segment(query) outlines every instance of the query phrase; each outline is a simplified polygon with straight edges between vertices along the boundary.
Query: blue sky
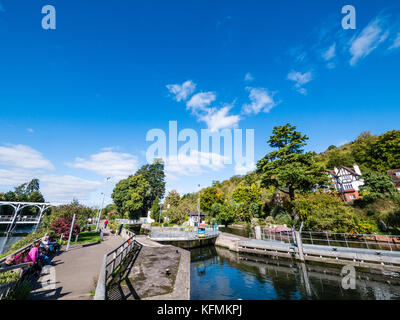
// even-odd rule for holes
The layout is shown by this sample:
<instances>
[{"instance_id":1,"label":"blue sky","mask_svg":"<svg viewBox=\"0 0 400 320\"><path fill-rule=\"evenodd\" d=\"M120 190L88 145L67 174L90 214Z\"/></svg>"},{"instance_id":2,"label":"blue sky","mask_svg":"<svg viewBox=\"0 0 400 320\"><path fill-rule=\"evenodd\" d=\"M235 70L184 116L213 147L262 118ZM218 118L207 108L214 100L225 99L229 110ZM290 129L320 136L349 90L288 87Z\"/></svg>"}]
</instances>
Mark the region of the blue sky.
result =
<instances>
[{"instance_id":1,"label":"blue sky","mask_svg":"<svg viewBox=\"0 0 400 320\"><path fill-rule=\"evenodd\" d=\"M255 129L255 161L270 151L266 142L274 126L289 122L310 137L307 149L322 152L331 144L339 145L350 141L363 131L379 134L391 129L399 129L400 5L391 0L335 1L125 1L42 1L0 0L0 182L0 191L5 191L33 177L39 177L46 199L60 202L69 201L74 197L90 205L99 205L101 192L106 193L106 203L116 181L132 173L146 162L145 153L151 143L146 141L146 132L157 127L168 133L169 121L177 121L178 129L191 128L200 134L201 129L219 130L224 128ZM177 189L180 193L195 191L198 183L206 187L214 180L224 180L241 171L233 165L207 166L194 166L190 162L168 167L167 189ZM47 3L56 8L56 30L45 30L41 27L42 7ZM356 8L356 30L343 30L341 8L348 3Z\"/></svg>"}]
</instances>

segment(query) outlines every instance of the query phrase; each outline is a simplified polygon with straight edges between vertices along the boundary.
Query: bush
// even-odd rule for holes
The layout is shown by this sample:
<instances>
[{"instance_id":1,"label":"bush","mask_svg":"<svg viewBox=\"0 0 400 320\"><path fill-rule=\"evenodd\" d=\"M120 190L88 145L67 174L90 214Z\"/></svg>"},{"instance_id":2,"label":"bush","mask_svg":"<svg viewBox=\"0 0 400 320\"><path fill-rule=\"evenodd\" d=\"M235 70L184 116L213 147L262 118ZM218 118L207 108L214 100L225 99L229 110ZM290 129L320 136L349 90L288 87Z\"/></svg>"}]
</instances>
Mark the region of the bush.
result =
<instances>
[{"instance_id":1,"label":"bush","mask_svg":"<svg viewBox=\"0 0 400 320\"><path fill-rule=\"evenodd\" d=\"M72 218L68 218L62 217L54 221L51 226L50 229L54 231L57 235L59 235L63 234L64 239L69 237L72 222ZM74 237L80 233L80 228L79 224L75 220L74 226L72 232L72 236Z\"/></svg>"},{"instance_id":2,"label":"bush","mask_svg":"<svg viewBox=\"0 0 400 320\"><path fill-rule=\"evenodd\" d=\"M366 225L364 224L365 220L357 216L353 208L346 204L338 197L334 195L325 193L311 193L305 195L297 196L295 202L294 202L297 214L302 222L304 222L304 230L317 231L344 232L357 232L361 229L365 231Z\"/></svg>"}]
</instances>

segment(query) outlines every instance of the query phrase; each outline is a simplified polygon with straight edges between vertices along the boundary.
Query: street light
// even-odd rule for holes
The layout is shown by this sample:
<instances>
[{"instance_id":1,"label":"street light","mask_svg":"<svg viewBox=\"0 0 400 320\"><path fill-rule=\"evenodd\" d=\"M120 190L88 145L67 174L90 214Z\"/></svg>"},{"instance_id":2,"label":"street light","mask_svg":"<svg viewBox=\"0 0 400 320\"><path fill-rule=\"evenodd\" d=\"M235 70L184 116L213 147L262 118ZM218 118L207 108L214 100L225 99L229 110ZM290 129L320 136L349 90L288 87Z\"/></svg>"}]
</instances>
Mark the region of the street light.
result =
<instances>
[{"instance_id":1,"label":"street light","mask_svg":"<svg viewBox=\"0 0 400 320\"><path fill-rule=\"evenodd\" d=\"M198 184L199 191L198 206L198 226L200 223L200 184Z\"/></svg>"},{"instance_id":2,"label":"street light","mask_svg":"<svg viewBox=\"0 0 400 320\"><path fill-rule=\"evenodd\" d=\"M101 214L103 208L105 196L105 193L102 192L101 195L103 195L102 205L101 205L98 215L97 223L96 228L96 233L99 229L99 225L101 216ZM111 178L111 177L107 177L106 180L106 184Z\"/></svg>"}]
</instances>

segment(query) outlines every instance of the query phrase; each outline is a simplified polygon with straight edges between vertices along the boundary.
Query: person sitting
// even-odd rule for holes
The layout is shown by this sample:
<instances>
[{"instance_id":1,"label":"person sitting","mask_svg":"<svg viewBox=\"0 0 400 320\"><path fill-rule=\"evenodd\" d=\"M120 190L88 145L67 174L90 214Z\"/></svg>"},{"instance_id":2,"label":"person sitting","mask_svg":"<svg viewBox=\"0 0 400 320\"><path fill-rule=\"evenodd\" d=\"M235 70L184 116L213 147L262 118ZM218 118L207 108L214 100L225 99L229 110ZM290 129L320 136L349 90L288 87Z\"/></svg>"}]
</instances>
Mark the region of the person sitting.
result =
<instances>
[{"instance_id":1,"label":"person sitting","mask_svg":"<svg viewBox=\"0 0 400 320\"><path fill-rule=\"evenodd\" d=\"M15 255L9 255L11 256L7 257L5 261L1 264L0 268L5 268L10 267L16 264L15 261Z\"/></svg>"},{"instance_id":2,"label":"person sitting","mask_svg":"<svg viewBox=\"0 0 400 320\"><path fill-rule=\"evenodd\" d=\"M56 242L54 242L50 241L50 237L49 234L46 233L44 237L41 239L41 243L40 245L43 249L44 247L44 254L49 255L47 254L52 253L59 249L60 245Z\"/></svg>"},{"instance_id":3,"label":"person sitting","mask_svg":"<svg viewBox=\"0 0 400 320\"><path fill-rule=\"evenodd\" d=\"M30 250L25 258L25 261L23 262L32 262L35 264L42 263L46 265L51 265L51 262L47 255L43 254L39 252L40 245L40 241L36 241L33 246Z\"/></svg>"}]
</instances>

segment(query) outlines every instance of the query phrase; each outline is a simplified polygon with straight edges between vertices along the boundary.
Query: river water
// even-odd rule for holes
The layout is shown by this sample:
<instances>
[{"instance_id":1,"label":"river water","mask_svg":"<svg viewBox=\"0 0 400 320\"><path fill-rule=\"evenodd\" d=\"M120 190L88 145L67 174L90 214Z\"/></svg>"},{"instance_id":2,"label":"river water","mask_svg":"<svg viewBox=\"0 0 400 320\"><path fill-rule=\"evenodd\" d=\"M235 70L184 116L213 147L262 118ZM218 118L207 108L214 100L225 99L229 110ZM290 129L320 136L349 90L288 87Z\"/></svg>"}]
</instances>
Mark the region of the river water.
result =
<instances>
[{"instance_id":1,"label":"river water","mask_svg":"<svg viewBox=\"0 0 400 320\"><path fill-rule=\"evenodd\" d=\"M235 300L239 299L248 300L316 300L320 299L373 300L400 300L400 276L385 276L378 274L357 272L356 289L350 289L346 290L342 288L342 278L340 274L341 269L337 268L312 264L304 264L286 259L275 259L241 254L217 247L211 246L191 250L191 299L198 300L208 299Z\"/></svg>"},{"instance_id":2,"label":"river water","mask_svg":"<svg viewBox=\"0 0 400 320\"><path fill-rule=\"evenodd\" d=\"M4 225L0 229L0 254L1 254L8 251L13 244L21 239L29 233L33 231L33 227L31 226L18 226L12 236L7 237L5 236L5 232L6 230Z\"/></svg>"}]
</instances>

